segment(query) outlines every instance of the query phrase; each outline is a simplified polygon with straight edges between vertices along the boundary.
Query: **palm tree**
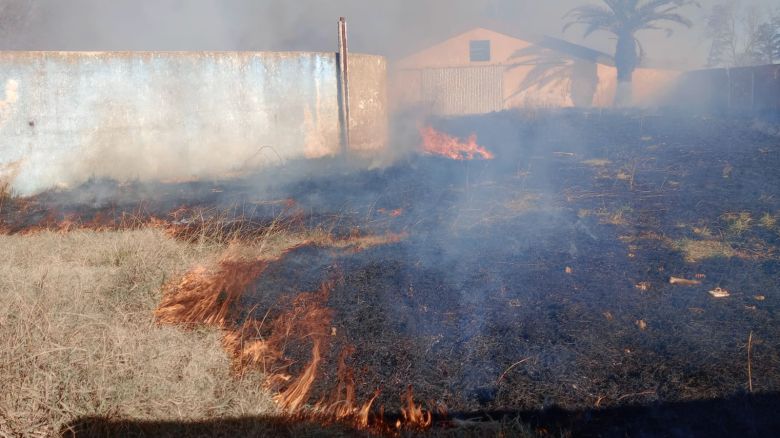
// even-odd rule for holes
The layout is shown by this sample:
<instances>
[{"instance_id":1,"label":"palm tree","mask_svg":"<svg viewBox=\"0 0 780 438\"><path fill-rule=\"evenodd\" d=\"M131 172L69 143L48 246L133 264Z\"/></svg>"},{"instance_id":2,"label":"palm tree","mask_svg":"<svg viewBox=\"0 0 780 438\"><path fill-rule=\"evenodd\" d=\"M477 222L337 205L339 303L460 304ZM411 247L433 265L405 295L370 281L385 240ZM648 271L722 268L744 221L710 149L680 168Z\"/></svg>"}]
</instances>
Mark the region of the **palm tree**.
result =
<instances>
[{"instance_id":1,"label":"palm tree","mask_svg":"<svg viewBox=\"0 0 780 438\"><path fill-rule=\"evenodd\" d=\"M619 106L627 105L631 103L632 80L634 71L639 65L644 54L642 46L636 36L637 32L643 30L665 30L668 36L674 32L668 24L678 24L689 28L693 25L690 20L678 13L680 8L690 5L698 5L697 0L601 0L607 5L585 5L572 9L563 18L570 20L564 27L564 31L575 25L585 25L584 37L588 37L596 31L604 31L615 35L617 40L614 59L617 69L618 86L614 103Z\"/></svg>"}]
</instances>

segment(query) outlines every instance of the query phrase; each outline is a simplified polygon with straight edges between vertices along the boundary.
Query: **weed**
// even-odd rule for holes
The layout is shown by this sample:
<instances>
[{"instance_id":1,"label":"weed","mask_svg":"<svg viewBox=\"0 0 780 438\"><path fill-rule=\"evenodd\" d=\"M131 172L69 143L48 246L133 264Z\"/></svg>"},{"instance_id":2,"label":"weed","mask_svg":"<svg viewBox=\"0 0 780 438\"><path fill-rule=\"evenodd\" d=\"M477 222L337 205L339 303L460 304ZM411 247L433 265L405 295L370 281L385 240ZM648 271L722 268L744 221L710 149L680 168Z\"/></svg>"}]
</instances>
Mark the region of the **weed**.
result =
<instances>
[{"instance_id":1,"label":"weed","mask_svg":"<svg viewBox=\"0 0 780 438\"><path fill-rule=\"evenodd\" d=\"M727 231L729 235L736 236L740 236L751 228L751 224L753 220L750 212L741 212L737 213L727 213L722 216L722 219L727 223L728 229Z\"/></svg>"},{"instance_id":2,"label":"weed","mask_svg":"<svg viewBox=\"0 0 780 438\"><path fill-rule=\"evenodd\" d=\"M701 240L683 239L674 242L675 249L684 253L686 262L695 263L708 259L715 258L732 258L737 254L731 246L724 242L713 240Z\"/></svg>"},{"instance_id":3,"label":"weed","mask_svg":"<svg viewBox=\"0 0 780 438\"><path fill-rule=\"evenodd\" d=\"M777 224L777 218L776 216L769 213L765 213L761 218L759 222L761 226L769 230L774 230Z\"/></svg>"}]
</instances>

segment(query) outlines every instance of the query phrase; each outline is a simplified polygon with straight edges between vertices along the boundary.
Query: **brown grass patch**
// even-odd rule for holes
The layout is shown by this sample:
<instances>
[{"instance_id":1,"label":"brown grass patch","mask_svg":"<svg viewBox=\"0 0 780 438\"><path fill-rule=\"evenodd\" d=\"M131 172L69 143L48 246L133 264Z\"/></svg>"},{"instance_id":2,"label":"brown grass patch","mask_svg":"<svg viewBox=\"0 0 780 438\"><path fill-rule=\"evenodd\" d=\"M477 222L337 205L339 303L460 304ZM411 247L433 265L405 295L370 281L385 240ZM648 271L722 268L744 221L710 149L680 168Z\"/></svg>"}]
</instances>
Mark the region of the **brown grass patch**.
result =
<instances>
[{"instance_id":1,"label":"brown grass patch","mask_svg":"<svg viewBox=\"0 0 780 438\"><path fill-rule=\"evenodd\" d=\"M262 415L276 410L270 394L263 389L260 376L247 374L238 379L231 376L229 359L220 347L222 333L212 329L185 331L154 324L153 311L161 299L160 286L198 262L218 257L219 248L184 244L169 238L157 230L145 230L100 233L83 231L61 234L43 232L33 236L0 236L3 256L0 260L0 383L0 436L56 436L63 426L83 417L128 418L143 420L189 421L247 415Z\"/></svg>"},{"instance_id":2,"label":"brown grass patch","mask_svg":"<svg viewBox=\"0 0 780 438\"><path fill-rule=\"evenodd\" d=\"M724 242L716 240L703 240L684 239L674 242L674 248L684 253L686 262L695 263L708 259L717 258L731 258L737 256L736 251L728 244Z\"/></svg>"}]
</instances>

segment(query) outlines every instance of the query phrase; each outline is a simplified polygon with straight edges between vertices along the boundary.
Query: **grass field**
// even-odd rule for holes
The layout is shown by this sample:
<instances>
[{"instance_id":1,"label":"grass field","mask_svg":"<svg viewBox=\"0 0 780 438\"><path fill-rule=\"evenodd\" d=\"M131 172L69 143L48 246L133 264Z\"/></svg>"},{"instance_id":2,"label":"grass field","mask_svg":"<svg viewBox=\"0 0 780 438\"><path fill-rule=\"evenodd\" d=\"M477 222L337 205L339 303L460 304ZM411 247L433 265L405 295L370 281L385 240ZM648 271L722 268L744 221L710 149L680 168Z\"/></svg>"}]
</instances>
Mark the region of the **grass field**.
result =
<instances>
[{"instance_id":1,"label":"grass field","mask_svg":"<svg viewBox=\"0 0 780 438\"><path fill-rule=\"evenodd\" d=\"M0 236L3 255L0 264L0 377L4 387L0 394L0 436L51 436L78 417L95 416L121 419L185 421L235 416L267 414L275 409L270 397L262 388L260 376L249 374L237 379L230 375L230 363L220 344L220 333L215 330L199 329L188 331L154 324L153 310L159 304L162 284L196 263L215 258L226 248L216 245L181 243L156 230L145 229L136 231L53 233L44 233L28 236Z\"/></svg>"}]
</instances>

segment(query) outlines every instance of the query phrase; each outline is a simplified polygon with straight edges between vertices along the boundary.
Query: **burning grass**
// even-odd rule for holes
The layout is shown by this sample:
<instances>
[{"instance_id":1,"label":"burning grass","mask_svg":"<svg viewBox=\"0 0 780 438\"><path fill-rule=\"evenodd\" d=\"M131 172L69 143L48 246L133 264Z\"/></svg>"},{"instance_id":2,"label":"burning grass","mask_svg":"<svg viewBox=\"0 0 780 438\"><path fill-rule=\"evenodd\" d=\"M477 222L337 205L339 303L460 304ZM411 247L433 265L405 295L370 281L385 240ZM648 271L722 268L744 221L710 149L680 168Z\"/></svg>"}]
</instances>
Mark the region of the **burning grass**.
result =
<instances>
[{"instance_id":1,"label":"burning grass","mask_svg":"<svg viewBox=\"0 0 780 438\"><path fill-rule=\"evenodd\" d=\"M51 436L78 418L94 416L110 419L132 418L138 420L191 420L274 413L281 408L296 413L306 401L329 333L328 310L321 305L322 293L302 294L292 305L293 310L269 325L276 337L260 339L262 320L245 324L237 330L231 326L233 303L264 268L267 261L277 259L298 244L329 243L338 248L359 250L401 237L358 236L339 240L320 230L298 235L279 229L260 240L222 245L184 243L157 227L123 231L90 231L74 229L66 233L41 231L31 235L0 236L5 256L0 264L0 379L7 384L0 398L0 435L28 435ZM289 342L312 342L312 360L300 376L286 375L282 344ZM155 320L189 328L183 331L168 324L155 324Z\"/></svg>"},{"instance_id":2,"label":"burning grass","mask_svg":"<svg viewBox=\"0 0 780 438\"><path fill-rule=\"evenodd\" d=\"M493 159L494 155L486 149L478 144L476 135L472 134L465 142L445 133L438 131L432 127L428 126L420 129L420 133L423 140L423 151L428 154L443 156L455 160L471 160L478 158L489 160Z\"/></svg>"},{"instance_id":3,"label":"burning grass","mask_svg":"<svg viewBox=\"0 0 780 438\"><path fill-rule=\"evenodd\" d=\"M403 399L402 416L393 426L385 423L383 414L379 414L370 425L369 418L371 408L379 393L360 405L355 398L355 383L352 371L347 366L344 358L353 352L349 347L340 353L338 381L329 398L310 405L311 392L324 356L330 352L329 339L337 334L331 327L333 311L325 306L333 284L327 281L317 292L304 292L279 305L285 309L275 316L272 321L267 321L269 309L261 319L249 317L240 322L242 311L235 306L250 285L258 279L270 261L284 258L288 252L306 245L320 245L336 249L360 251L370 247L399 241L404 236L391 234L386 236L363 236L355 235L345 239L338 239L321 234L317 239L287 245L284 250L273 255L255 254L252 259L250 250L239 255L233 247L229 248L211 269L199 266L186 273L179 281L169 283L165 288L165 296L155 313L158 323L193 328L200 326L217 327L223 330L223 347L233 359L232 370L240 376L252 371L262 371L265 381L264 386L276 394L273 398L279 409L290 415L303 415L318 418L325 422L333 421L346 422L358 428L379 431L429 428L432 422L432 414L414 402L411 386ZM311 351L308 363L294 373L295 362L287 357L287 350L308 343Z\"/></svg>"}]
</instances>

